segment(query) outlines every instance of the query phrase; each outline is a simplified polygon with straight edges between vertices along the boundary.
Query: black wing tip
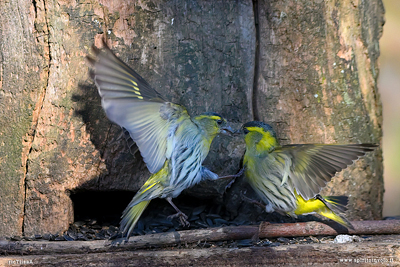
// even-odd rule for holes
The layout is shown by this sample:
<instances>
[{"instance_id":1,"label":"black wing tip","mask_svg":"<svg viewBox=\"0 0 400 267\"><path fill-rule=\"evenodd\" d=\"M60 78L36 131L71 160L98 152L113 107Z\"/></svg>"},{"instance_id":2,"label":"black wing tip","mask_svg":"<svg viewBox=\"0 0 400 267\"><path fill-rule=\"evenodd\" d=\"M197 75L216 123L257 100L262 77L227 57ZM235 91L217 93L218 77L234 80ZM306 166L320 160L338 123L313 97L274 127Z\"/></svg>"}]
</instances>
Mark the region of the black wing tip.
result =
<instances>
[{"instance_id":1,"label":"black wing tip","mask_svg":"<svg viewBox=\"0 0 400 267\"><path fill-rule=\"evenodd\" d=\"M93 67L95 65L96 61L97 60L93 57L89 55L88 54L85 58L85 59L89 65Z\"/></svg>"},{"instance_id":2,"label":"black wing tip","mask_svg":"<svg viewBox=\"0 0 400 267\"><path fill-rule=\"evenodd\" d=\"M362 143L358 144L347 144L347 146L358 146L367 147L376 148L374 147L379 147L379 145L375 143Z\"/></svg>"},{"instance_id":3,"label":"black wing tip","mask_svg":"<svg viewBox=\"0 0 400 267\"><path fill-rule=\"evenodd\" d=\"M107 40L104 36L104 38L102 38L102 44L103 48L108 49L106 50L111 50L108 44L107 45Z\"/></svg>"},{"instance_id":4,"label":"black wing tip","mask_svg":"<svg viewBox=\"0 0 400 267\"><path fill-rule=\"evenodd\" d=\"M95 72L91 69L89 72L89 76L93 81L95 78Z\"/></svg>"},{"instance_id":5,"label":"black wing tip","mask_svg":"<svg viewBox=\"0 0 400 267\"><path fill-rule=\"evenodd\" d=\"M352 225L350 221L349 222L346 218L342 218L346 223L346 227L351 230L354 231L355 231L355 229L353 225Z\"/></svg>"},{"instance_id":6,"label":"black wing tip","mask_svg":"<svg viewBox=\"0 0 400 267\"><path fill-rule=\"evenodd\" d=\"M319 195L318 194L318 198L326 204L327 201L329 205L330 204L333 204L338 207L343 208L344 211L346 211L349 200L350 199L346 196L327 196L323 197Z\"/></svg>"},{"instance_id":7,"label":"black wing tip","mask_svg":"<svg viewBox=\"0 0 400 267\"><path fill-rule=\"evenodd\" d=\"M349 198L346 196L326 196L322 197L321 195L317 194L315 198L320 200L321 201L330 209L337 215L345 213L348 209L347 206L349 202Z\"/></svg>"},{"instance_id":8,"label":"black wing tip","mask_svg":"<svg viewBox=\"0 0 400 267\"><path fill-rule=\"evenodd\" d=\"M348 229L353 230L351 231L355 231L355 228L354 227L348 219L342 214L335 214L338 216L342 219L344 223L339 223L341 224Z\"/></svg>"},{"instance_id":9,"label":"black wing tip","mask_svg":"<svg viewBox=\"0 0 400 267\"><path fill-rule=\"evenodd\" d=\"M96 47L97 46L92 45L91 48L92 51L94 55L93 56L88 54L89 55L86 55L85 59L89 66L94 67L97 61L97 56L99 55L100 51L101 50Z\"/></svg>"},{"instance_id":10,"label":"black wing tip","mask_svg":"<svg viewBox=\"0 0 400 267\"><path fill-rule=\"evenodd\" d=\"M102 50L104 50L113 54L114 54L108 45L107 42L106 38L102 38L102 49L101 49L97 47L93 44L91 47L91 51L93 52L94 56L88 55L85 57L88 62L91 66L94 66L97 61L97 59L96 59L101 53Z\"/></svg>"},{"instance_id":11,"label":"black wing tip","mask_svg":"<svg viewBox=\"0 0 400 267\"><path fill-rule=\"evenodd\" d=\"M365 144L360 144L365 148L371 149L369 150L371 151L377 148L378 146L379 148L379 145L374 143L363 143Z\"/></svg>"},{"instance_id":12,"label":"black wing tip","mask_svg":"<svg viewBox=\"0 0 400 267\"><path fill-rule=\"evenodd\" d=\"M342 219L344 223L339 223L341 224L347 228L354 231L355 229L353 225L351 223L344 215L344 214L348 209L347 207L349 202L349 198L346 196L327 196L323 197L317 193L316 198L320 200L333 212Z\"/></svg>"},{"instance_id":13,"label":"black wing tip","mask_svg":"<svg viewBox=\"0 0 400 267\"><path fill-rule=\"evenodd\" d=\"M362 143L360 144L352 144L346 145L344 146L352 147L358 149L362 149L363 152L369 152L373 151L379 147L379 145L374 143Z\"/></svg>"},{"instance_id":14,"label":"black wing tip","mask_svg":"<svg viewBox=\"0 0 400 267\"><path fill-rule=\"evenodd\" d=\"M91 47L91 49L95 55L97 55L102 51L93 44Z\"/></svg>"},{"instance_id":15,"label":"black wing tip","mask_svg":"<svg viewBox=\"0 0 400 267\"><path fill-rule=\"evenodd\" d=\"M86 55L86 59L90 64L90 65L94 66L94 64L95 64L97 60L96 59L99 54L100 54L101 50L98 48L93 44L92 43L91 50L93 52L94 56L90 55Z\"/></svg>"},{"instance_id":16,"label":"black wing tip","mask_svg":"<svg viewBox=\"0 0 400 267\"><path fill-rule=\"evenodd\" d=\"M107 50L111 50L108 44L107 45L107 40L104 36L101 40L102 46L102 48ZM93 44L91 48L92 48L93 51L96 55L100 53L101 51L102 50L98 48Z\"/></svg>"}]
</instances>

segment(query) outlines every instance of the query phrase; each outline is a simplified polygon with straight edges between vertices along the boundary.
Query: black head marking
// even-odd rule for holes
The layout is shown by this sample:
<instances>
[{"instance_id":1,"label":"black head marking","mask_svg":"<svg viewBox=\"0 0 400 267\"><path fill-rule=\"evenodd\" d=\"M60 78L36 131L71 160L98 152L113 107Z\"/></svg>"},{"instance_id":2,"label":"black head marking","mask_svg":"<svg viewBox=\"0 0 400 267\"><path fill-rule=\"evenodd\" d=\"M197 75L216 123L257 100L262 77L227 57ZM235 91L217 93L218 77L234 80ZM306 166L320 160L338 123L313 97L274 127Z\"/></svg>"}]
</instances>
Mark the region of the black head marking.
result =
<instances>
[{"instance_id":1,"label":"black head marking","mask_svg":"<svg viewBox=\"0 0 400 267\"><path fill-rule=\"evenodd\" d=\"M245 129L249 127L258 127L264 129L265 132L271 132L274 137L276 138L276 133L272 127L272 126L263 122L257 121L252 121L245 123L242 127L242 129Z\"/></svg>"}]
</instances>

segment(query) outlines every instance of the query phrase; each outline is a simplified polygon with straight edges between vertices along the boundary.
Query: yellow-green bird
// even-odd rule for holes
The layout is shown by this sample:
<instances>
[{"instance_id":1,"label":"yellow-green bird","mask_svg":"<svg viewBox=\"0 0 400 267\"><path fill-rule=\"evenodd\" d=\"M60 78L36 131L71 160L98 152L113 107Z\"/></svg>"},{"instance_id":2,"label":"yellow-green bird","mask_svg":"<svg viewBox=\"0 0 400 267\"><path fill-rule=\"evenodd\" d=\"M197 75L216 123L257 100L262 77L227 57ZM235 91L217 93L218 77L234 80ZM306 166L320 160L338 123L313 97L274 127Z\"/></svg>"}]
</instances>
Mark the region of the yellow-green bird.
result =
<instances>
[{"instance_id":1,"label":"yellow-green bird","mask_svg":"<svg viewBox=\"0 0 400 267\"><path fill-rule=\"evenodd\" d=\"M265 211L270 212L276 211L295 217L302 214L318 213L353 230L351 223L341 214L346 211L347 197L323 197L319 195L320 190L327 184L336 173L346 168L367 152L373 151L377 144L355 144L341 145L319 144L301 144L280 146L275 132L271 126L265 123L257 121L244 123L240 131L244 134L246 149L244 157L243 166L246 179L265 204Z\"/></svg>"},{"instance_id":2,"label":"yellow-green bird","mask_svg":"<svg viewBox=\"0 0 400 267\"><path fill-rule=\"evenodd\" d=\"M216 113L210 112L193 117L189 116L185 107L169 102L155 90L138 74L114 55L104 42L104 49L93 48L96 58L87 58L94 68L93 74L94 80L101 98L102 105L109 119L125 129L136 144L148 168L152 175L135 195L123 213L120 226L123 233L129 236L139 218L152 199L157 198L164 198L174 207L177 213L171 217L179 216L182 224L188 224L186 216L173 204L172 199L178 196L183 190L193 186L204 179L217 179L218 175L203 167L202 163L209 152L211 143L216 135L220 133L227 133L232 131L225 118Z\"/></svg>"}]
</instances>

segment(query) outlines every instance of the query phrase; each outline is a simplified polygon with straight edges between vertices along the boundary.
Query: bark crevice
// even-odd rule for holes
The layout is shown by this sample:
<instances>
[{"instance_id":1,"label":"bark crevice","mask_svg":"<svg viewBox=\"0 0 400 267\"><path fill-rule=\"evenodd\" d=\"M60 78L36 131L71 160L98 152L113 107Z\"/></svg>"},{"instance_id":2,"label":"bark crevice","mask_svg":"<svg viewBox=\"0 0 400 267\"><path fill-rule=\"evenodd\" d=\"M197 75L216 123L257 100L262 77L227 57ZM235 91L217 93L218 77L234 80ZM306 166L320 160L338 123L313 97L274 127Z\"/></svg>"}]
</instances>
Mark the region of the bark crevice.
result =
<instances>
[{"instance_id":1,"label":"bark crevice","mask_svg":"<svg viewBox=\"0 0 400 267\"><path fill-rule=\"evenodd\" d=\"M45 85L40 89L41 91L36 102L36 104L32 114L32 121L31 126L28 132L28 142L26 152L27 150L26 154L23 158L25 159L25 167L23 181L24 185L24 193L23 206L24 208L22 216L22 234L24 234L25 216L26 212L27 194L28 188L27 179L27 175L29 171L29 156L32 152L32 148L35 138L41 112L42 111L47 88L48 88L50 76L51 54L49 33L49 27L47 17L47 12L46 3L47 2L43 1L44 11L44 15L45 27L43 27L42 31L36 31L36 38L37 42L42 43L39 45L48 46L42 50L45 51L49 51L42 56L47 60L43 71L45 74ZM38 17L37 1L32 0L32 4L34 7L35 17L37 21ZM44 36L44 42L41 42L39 37L43 34Z\"/></svg>"},{"instance_id":2,"label":"bark crevice","mask_svg":"<svg viewBox=\"0 0 400 267\"><path fill-rule=\"evenodd\" d=\"M252 109L253 119L255 120L259 120L259 116L257 106L257 98L259 71L259 65L260 59L259 61L260 49L260 38L259 19L258 0L253 0L253 11L254 15L255 33L256 42L255 43L255 50L254 71L253 87L252 94Z\"/></svg>"}]
</instances>

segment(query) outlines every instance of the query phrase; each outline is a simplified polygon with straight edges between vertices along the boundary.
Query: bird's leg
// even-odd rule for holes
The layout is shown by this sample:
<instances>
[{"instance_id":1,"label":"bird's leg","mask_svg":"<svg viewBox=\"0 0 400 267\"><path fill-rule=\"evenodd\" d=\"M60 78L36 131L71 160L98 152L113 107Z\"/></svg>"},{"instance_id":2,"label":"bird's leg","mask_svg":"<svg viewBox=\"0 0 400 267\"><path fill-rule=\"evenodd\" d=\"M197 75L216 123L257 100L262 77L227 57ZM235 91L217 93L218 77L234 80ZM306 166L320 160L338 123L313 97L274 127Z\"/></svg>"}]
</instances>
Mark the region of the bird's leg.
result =
<instances>
[{"instance_id":1,"label":"bird's leg","mask_svg":"<svg viewBox=\"0 0 400 267\"><path fill-rule=\"evenodd\" d=\"M190 226L190 224L187 219L188 219L188 216L178 209L178 207L172 202L172 198L170 197L166 198L166 199L177 212L176 214L171 215L166 218L171 219L178 217L179 217L180 222L182 226Z\"/></svg>"},{"instance_id":2,"label":"bird's leg","mask_svg":"<svg viewBox=\"0 0 400 267\"><path fill-rule=\"evenodd\" d=\"M244 168L243 168L236 174L232 175L222 176L218 177L218 179L222 179L235 178L235 179L241 176L244 172Z\"/></svg>"},{"instance_id":3,"label":"bird's leg","mask_svg":"<svg viewBox=\"0 0 400 267\"><path fill-rule=\"evenodd\" d=\"M252 204L260 206L263 210L266 210L266 205L263 204L258 201L255 200L247 197L242 193L241 192L241 196L243 200Z\"/></svg>"},{"instance_id":4,"label":"bird's leg","mask_svg":"<svg viewBox=\"0 0 400 267\"><path fill-rule=\"evenodd\" d=\"M237 174L225 176L218 177L218 179L233 179L226 185L225 189L226 191L226 189L231 187L231 185L235 182L236 178L240 177L244 172L244 166Z\"/></svg>"}]
</instances>

